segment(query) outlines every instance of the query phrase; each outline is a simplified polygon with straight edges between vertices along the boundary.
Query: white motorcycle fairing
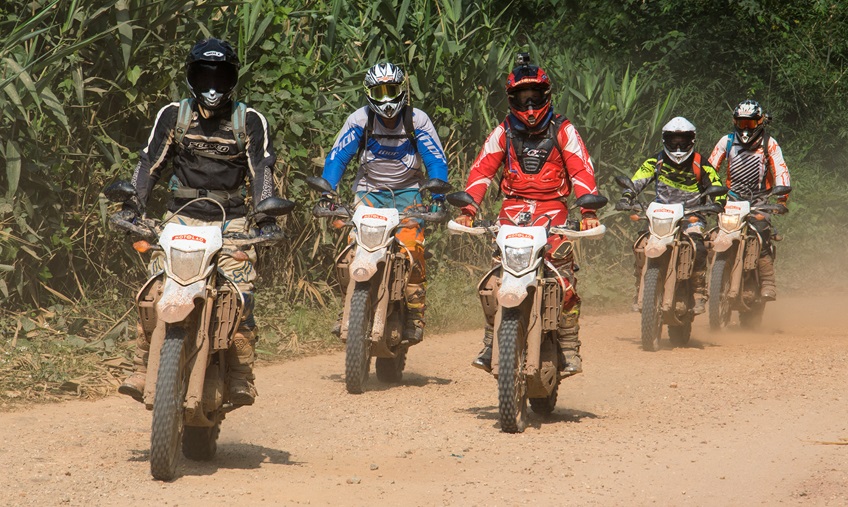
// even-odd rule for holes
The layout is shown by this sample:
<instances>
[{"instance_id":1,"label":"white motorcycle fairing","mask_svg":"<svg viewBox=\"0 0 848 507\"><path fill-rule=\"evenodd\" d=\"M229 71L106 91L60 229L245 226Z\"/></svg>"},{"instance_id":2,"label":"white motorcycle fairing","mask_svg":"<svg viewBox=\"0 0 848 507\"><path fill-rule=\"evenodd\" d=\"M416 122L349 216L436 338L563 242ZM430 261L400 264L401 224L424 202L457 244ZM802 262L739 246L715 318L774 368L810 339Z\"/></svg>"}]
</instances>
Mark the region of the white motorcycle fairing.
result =
<instances>
[{"instance_id":1,"label":"white motorcycle fairing","mask_svg":"<svg viewBox=\"0 0 848 507\"><path fill-rule=\"evenodd\" d=\"M496 242L500 249L503 269L501 284L497 296L499 302L502 306L510 308L520 305L527 295L527 288L536 285L536 269L542 260L541 251L547 241L547 232L545 227L537 226L521 227L509 225L502 225L498 232Z\"/></svg>"},{"instance_id":2,"label":"white motorcycle fairing","mask_svg":"<svg viewBox=\"0 0 848 507\"><path fill-rule=\"evenodd\" d=\"M719 231L712 243L713 250L717 252L723 252L727 250L732 246L734 242L742 240L742 229L746 222L745 219L750 212L750 202L746 201L726 202L724 212L719 214L718 220L719 226Z\"/></svg>"},{"instance_id":3,"label":"white motorcycle fairing","mask_svg":"<svg viewBox=\"0 0 848 507\"><path fill-rule=\"evenodd\" d=\"M662 256L673 243L675 235L678 229L678 223L683 217L684 212L683 204L679 203L671 204L662 204L655 202L651 202L648 207L646 214L649 224L650 234L644 250L647 258L656 258Z\"/></svg>"},{"instance_id":4,"label":"white motorcycle fairing","mask_svg":"<svg viewBox=\"0 0 848 507\"><path fill-rule=\"evenodd\" d=\"M212 259L223 246L222 229L217 226L189 226L171 222L166 225L160 235L159 241L165 256L165 277L162 295L156 305L158 318L167 323L176 323L185 320L195 307L195 299L206 297L206 282L215 267Z\"/></svg>"},{"instance_id":5,"label":"white motorcycle fairing","mask_svg":"<svg viewBox=\"0 0 848 507\"><path fill-rule=\"evenodd\" d=\"M400 223L398 209L390 208L377 208L361 205L356 210L352 219L355 229L356 248L349 269L350 275L355 281L362 282L370 280L378 270L378 263L385 258L389 244L394 240L394 231Z\"/></svg>"}]
</instances>

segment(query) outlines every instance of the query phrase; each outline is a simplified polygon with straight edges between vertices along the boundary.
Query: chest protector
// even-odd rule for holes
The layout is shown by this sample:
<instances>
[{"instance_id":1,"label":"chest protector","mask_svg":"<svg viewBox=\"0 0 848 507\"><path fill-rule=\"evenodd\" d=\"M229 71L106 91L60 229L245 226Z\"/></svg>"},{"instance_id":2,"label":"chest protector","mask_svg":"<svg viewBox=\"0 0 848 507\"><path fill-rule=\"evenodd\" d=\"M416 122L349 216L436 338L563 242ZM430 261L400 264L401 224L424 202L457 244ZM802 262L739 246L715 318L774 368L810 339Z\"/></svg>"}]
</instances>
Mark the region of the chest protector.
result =
<instances>
[{"instance_id":1,"label":"chest protector","mask_svg":"<svg viewBox=\"0 0 848 507\"><path fill-rule=\"evenodd\" d=\"M563 154L556 135L563 123L568 120L564 117L558 115L550 121L546 130L536 135L528 135L517 132L510 117L506 121L506 165L502 187L506 194L532 198L539 198L532 192L548 192L560 190L568 181Z\"/></svg>"}]
</instances>

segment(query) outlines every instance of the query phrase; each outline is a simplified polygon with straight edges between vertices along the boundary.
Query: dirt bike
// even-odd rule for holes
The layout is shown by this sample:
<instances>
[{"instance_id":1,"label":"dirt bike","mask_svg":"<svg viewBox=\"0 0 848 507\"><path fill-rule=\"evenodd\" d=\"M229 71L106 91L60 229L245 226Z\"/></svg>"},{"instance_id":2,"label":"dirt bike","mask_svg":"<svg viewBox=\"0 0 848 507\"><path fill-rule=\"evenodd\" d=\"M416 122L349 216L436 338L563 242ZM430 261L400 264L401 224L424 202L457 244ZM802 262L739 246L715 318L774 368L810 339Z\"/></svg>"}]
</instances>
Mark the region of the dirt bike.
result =
<instances>
[{"instance_id":1,"label":"dirt bike","mask_svg":"<svg viewBox=\"0 0 848 507\"><path fill-rule=\"evenodd\" d=\"M546 258L548 234L563 235L572 241L584 238L601 238L605 233L605 225L580 232L578 221L568 220L565 226L557 227L546 225L501 225L476 222L473 227L466 227L453 221L448 222L448 229L453 232L477 235L495 235L501 263L487 273L477 287L483 308L496 308L491 372L498 382L499 416L502 431L509 433L523 432L526 424L528 398L533 411L540 414L550 414L555 409L559 383L563 378L557 328L565 294L571 289L570 283ZM588 194L576 200L575 207L600 209L608 200L602 196ZM467 192L458 192L447 196L448 202L458 208L475 203ZM547 275L548 270L555 275Z\"/></svg>"},{"instance_id":2,"label":"dirt bike","mask_svg":"<svg viewBox=\"0 0 848 507\"><path fill-rule=\"evenodd\" d=\"M239 407L229 402L226 352L241 321L244 305L243 296L236 284L217 269L217 257L223 250L225 237L238 248L279 241L281 236L222 233L222 226L192 226L142 217L129 223L118 212L109 219L112 225L144 238L133 245L137 251L161 250L164 255L164 271L153 275L138 292L136 303L141 326L152 335L143 402L152 413L150 461L151 474L155 479L169 481L175 477L179 450L191 460L210 460L215 456L220 426L226 414ZM263 213L268 216L281 216L291 212L295 203L272 196L256 205L253 213ZM125 203L136 197L135 189L129 182L116 182L105 189L104 194L110 201ZM221 209L224 223L227 215L220 203L208 197L201 197L188 203L204 200L217 204ZM229 253L236 259L248 259L245 252L238 250Z\"/></svg>"},{"instance_id":3,"label":"dirt bike","mask_svg":"<svg viewBox=\"0 0 848 507\"><path fill-rule=\"evenodd\" d=\"M371 356L376 358L375 368L378 380L394 384L401 381L406 362L407 351L412 344L401 339L407 311L405 291L413 264L412 254L394 237L399 228L415 225L409 219L438 223L447 221L447 211L443 208L433 211L425 211L431 207L422 205L422 210L400 213L396 208L378 208L360 205L351 213L349 207L340 203L329 182L319 177L309 177L306 181L310 187L334 200L331 208L316 205L312 213L316 217L350 219L346 224L353 227L353 239L335 259L335 271L340 285L346 288L340 338L346 343L345 374L346 390L352 394L361 394L369 374ZM430 179L420 185L419 192L427 191L441 195L450 190L450 185L442 180Z\"/></svg>"},{"instance_id":4,"label":"dirt bike","mask_svg":"<svg viewBox=\"0 0 848 507\"><path fill-rule=\"evenodd\" d=\"M750 328L758 326L761 322L766 302L760 295L761 286L758 269L758 261L762 247L762 238L759 232L751 225L750 221L762 217L761 213L771 213L778 214L786 212L785 206L765 203L754 204L769 197L787 195L792 187L778 186L750 197L746 201L740 197L737 201L732 193L722 213L718 217L718 228L713 230L710 234L713 257L709 288L709 315L710 327L715 330L720 329L729 323L732 311L738 311L740 323L743 327ZM772 257L775 253L774 242L780 238L772 238Z\"/></svg>"},{"instance_id":5,"label":"dirt bike","mask_svg":"<svg viewBox=\"0 0 848 507\"><path fill-rule=\"evenodd\" d=\"M713 203L704 205L698 204L706 197L714 198L726 194L728 189L722 186L711 186L685 203L663 204L652 202L646 206L638 201L628 209L645 215L632 215L633 220L648 220L649 232L641 234L634 247L634 255L640 255L639 249L643 249L646 260L642 273L638 302L641 307L641 341L643 350L653 352L659 349L663 323L667 325L670 342L675 346L683 346L689 342L694 314L694 295L691 279L695 265L696 247L694 240L686 234L680 224L682 220L698 221L696 214L718 213L721 207ZM614 179L618 185L637 194L631 180L617 175ZM616 206L620 210L627 210Z\"/></svg>"}]
</instances>

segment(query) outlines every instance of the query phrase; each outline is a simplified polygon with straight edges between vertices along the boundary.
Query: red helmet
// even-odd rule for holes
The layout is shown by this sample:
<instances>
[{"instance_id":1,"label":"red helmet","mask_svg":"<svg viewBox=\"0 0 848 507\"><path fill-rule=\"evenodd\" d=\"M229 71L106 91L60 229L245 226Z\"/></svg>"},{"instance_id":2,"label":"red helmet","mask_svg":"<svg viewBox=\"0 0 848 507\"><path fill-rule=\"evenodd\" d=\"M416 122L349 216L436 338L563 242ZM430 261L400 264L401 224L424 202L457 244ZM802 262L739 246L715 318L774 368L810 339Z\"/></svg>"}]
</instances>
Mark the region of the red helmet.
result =
<instances>
[{"instance_id":1,"label":"red helmet","mask_svg":"<svg viewBox=\"0 0 848 507\"><path fill-rule=\"evenodd\" d=\"M522 53L518 55L517 65L508 76L506 83L506 90L511 113L524 124L531 129L537 129L546 124L549 118L551 109L551 82L546 72L541 68L535 65L531 65L528 53Z\"/></svg>"}]
</instances>

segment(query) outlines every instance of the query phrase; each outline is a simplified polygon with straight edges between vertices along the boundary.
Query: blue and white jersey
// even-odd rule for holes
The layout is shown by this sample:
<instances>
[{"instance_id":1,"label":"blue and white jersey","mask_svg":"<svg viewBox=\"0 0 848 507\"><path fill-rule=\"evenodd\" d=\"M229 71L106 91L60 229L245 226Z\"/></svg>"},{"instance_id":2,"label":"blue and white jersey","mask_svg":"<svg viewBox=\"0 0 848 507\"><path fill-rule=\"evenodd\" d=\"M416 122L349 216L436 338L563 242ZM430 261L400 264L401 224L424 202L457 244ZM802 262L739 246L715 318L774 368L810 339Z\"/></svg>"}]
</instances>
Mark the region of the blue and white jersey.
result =
<instances>
[{"instance_id":1,"label":"blue and white jersey","mask_svg":"<svg viewBox=\"0 0 848 507\"><path fill-rule=\"evenodd\" d=\"M403 110L399 115L395 129L388 129L379 115L375 115L373 133L367 140L367 145L360 155L358 171L354 183L354 190L358 192L380 189L390 189L417 188L426 177L448 181L447 160L437 133L428 115L419 109L413 108L413 123L417 148L413 149L403 124ZM356 156L365 130L368 116L368 107L364 106L349 115L338 135L332 148L326 158L322 175L335 190L347 166ZM426 168L427 176L422 169L422 164ZM391 139L383 136L398 136Z\"/></svg>"}]
</instances>

